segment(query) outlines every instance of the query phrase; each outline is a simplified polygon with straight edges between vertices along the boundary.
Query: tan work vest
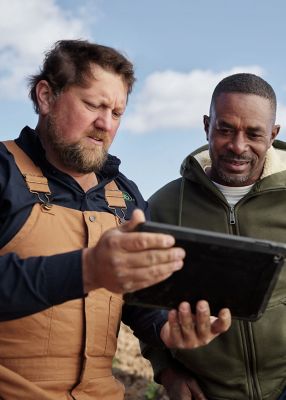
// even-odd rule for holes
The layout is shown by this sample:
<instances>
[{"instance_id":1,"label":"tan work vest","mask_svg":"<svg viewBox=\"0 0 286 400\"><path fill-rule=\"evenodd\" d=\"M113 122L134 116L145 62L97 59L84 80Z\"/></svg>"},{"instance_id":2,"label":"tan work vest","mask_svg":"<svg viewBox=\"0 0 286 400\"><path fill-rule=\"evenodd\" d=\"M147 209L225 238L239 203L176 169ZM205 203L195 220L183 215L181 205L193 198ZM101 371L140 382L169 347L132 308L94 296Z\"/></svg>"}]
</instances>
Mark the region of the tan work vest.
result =
<instances>
[{"instance_id":1,"label":"tan work vest","mask_svg":"<svg viewBox=\"0 0 286 400\"><path fill-rule=\"evenodd\" d=\"M112 361L116 348L117 334L121 316L122 296L103 289L91 291L85 299L73 300L32 315L14 320L0 323L0 399L9 400L122 400L124 396L124 388L112 375ZM103 232L119 223L112 213L74 210L43 202L35 204L29 217L23 226L11 241L0 250L0 256L13 251L22 258L33 256L45 256L72 251L95 245ZM50 192L47 181L40 170L14 142L9 141L4 143L10 152L14 155L16 163L24 177L30 191L37 193L41 192L40 198L46 197L47 201ZM125 206L123 195L112 181L106 188L105 194L110 207Z\"/></svg>"}]
</instances>

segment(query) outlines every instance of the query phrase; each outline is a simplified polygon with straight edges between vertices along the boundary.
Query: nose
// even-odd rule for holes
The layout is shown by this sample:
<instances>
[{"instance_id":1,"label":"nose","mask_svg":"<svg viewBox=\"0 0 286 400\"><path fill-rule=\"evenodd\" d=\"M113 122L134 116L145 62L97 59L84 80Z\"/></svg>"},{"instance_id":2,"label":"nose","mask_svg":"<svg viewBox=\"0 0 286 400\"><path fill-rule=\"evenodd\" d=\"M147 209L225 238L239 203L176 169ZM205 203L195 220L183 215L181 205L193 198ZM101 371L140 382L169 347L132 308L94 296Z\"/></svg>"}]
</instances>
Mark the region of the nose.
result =
<instances>
[{"instance_id":1,"label":"nose","mask_svg":"<svg viewBox=\"0 0 286 400\"><path fill-rule=\"evenodd\" d=\"M96 128L105 131L110 131L112 127L112 112L110 109L106 108L99 111L101 112L97 115L97 116L94 122Z\"/></svg>"},{"instance_id":2,"label":"nose","mask_svg":"<svg viewBox=\"0 0 286 400\"><path fill-rule=\"evenodd\" d=\"M234 134L228 144L228 149L232 151L233 153L238 154L238 155L243 153L248 150L248 141L246 136L244 133L244 132L239 131Z\"/></svg>"}]
</instances>

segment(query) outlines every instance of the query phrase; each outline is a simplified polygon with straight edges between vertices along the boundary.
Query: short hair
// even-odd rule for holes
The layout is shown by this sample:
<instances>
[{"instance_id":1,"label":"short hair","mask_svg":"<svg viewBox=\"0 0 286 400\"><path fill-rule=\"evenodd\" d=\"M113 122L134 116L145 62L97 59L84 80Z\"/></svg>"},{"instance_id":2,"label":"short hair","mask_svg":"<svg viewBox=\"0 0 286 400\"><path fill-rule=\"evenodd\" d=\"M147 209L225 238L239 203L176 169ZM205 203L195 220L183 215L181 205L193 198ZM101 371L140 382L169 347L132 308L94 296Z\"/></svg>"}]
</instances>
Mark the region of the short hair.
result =
<instances>
[{"instance_id":1,"label":"short hair","mask_svg":"<svg viewBox=\"0 0 286 400\"><path fill-rule=\"evenodd\" d=\"M85 40L62 40L56 42L52 48L46 52L42 67L39 74L32 75L29 79L29 95L33 103L36 113L39 113L39 107L36 94L36 86L40 80L45 80L49 83L54 95L57 95L70 86L75 85L84 86L87 80L91 75L91 65L95 64L108 71L112 72L121 76L127 87L127 93L130 94L135 80L133 64L122 54L113 48L89 42Z\"/></svg>"},{"instance_id":2,"label":"short hair","mask_svg":"<svg viewBox=\"0 0 286 400\"><path fill-rule=\"evenodd\" d=\"M213 107L218 96L223 93L232 93L253 94L264 98L269 100L275 116L276 112L277 104L276 95L271 85L259 76L249 73L238 73L229 76L220 81L215 88L212 96L210 108L210 114Z\"/></svg>"}]
</instances>

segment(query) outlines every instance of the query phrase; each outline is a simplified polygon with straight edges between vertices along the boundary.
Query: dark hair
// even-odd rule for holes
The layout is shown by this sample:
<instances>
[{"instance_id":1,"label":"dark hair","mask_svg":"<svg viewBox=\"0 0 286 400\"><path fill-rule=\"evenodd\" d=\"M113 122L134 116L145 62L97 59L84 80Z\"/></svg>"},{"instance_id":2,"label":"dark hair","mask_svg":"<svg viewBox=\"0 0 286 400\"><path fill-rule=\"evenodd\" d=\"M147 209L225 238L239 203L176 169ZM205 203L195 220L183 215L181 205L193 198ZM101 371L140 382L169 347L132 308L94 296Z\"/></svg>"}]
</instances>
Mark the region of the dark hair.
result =
<instances>
[{"instance_id":1,"label":"dark hair","mask_svg":"<svg viewBox=\"0 0 286 400\"><path fill-rule=\"evenodd\" d=\"M91 65L96 64L104 69L119 75L123 80L127 87L128 96L131 92L135 79L133 65L128 59L116 50L112 48L83 40L62 40L56 42L51 50L45 53L43 64L39 74L35 74L29 78L29 85L30 91L29 95L33 102L34 108L37 114L39 112L39 108L36 93L36 86L40 80L45 80L49 83L54 95L58 95L63 90L72 85L84 86L86 81L91 76Z\"/></svg>"},{"instance_id":2,"label":"dark hair","mask_svg":"<svg viewBox=\"0 0 286 400\"><path fill-rule=\"evenodd\" d=\"M229 76L220 81L215 88L212 96L210 110L210 114L215 101L220 94L225 93L235 93L252 94L268 99L272 107L275 117L277 104L275 92L274 91L270 84L260 77L256 75L248 73L237 73Z\"/></svg>"}]
</instances>

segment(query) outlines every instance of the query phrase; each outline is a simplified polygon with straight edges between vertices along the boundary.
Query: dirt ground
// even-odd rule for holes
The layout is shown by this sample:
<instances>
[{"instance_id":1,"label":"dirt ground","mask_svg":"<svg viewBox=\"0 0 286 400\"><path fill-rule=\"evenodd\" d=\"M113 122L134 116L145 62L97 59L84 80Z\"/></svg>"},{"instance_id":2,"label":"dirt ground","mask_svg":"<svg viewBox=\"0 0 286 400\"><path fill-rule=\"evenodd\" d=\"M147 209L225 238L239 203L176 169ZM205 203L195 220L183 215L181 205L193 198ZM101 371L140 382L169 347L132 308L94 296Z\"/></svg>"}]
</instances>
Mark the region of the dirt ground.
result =
<instances>
[{"instance_id":1,"label":"dirt ground","mask_svg":"<svg viewBox=\"0 0 286 400\"><path fill-rule=\"evenodd\" d=\"M124 384L126 389L125 400L168 400L169 398L166 394L162 386L154 383L152 369L149 362L141 356L138 340L133 335L131 330L121 322L121 326L118 339L117 351L114 360L113 374Z\"/></svg>"}]
</instances>

